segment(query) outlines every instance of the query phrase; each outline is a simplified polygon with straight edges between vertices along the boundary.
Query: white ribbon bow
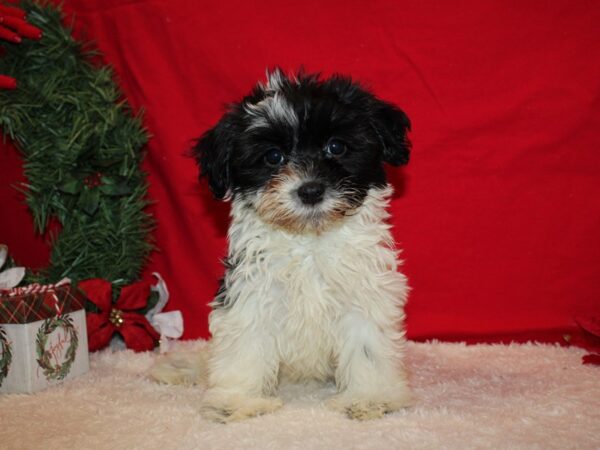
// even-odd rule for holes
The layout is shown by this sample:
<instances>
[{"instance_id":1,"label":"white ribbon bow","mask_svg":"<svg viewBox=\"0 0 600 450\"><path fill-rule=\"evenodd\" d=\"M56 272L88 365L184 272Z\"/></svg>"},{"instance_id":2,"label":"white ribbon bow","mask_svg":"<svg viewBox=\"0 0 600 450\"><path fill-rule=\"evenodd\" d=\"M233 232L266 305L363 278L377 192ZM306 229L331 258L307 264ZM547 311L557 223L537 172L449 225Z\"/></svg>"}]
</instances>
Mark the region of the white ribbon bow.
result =
<instances>
[{"instance_id":1,"label":"white ribbon bow","mask_svg":"<svg viewBox=\"0 0 600 450\"><path fill-rule=\"evenodd\" d=\"M25 275L25 267L13 267L0 272L0 290L7 290L11 289L19 284ZM0 245L0 270L8 258L8 249L6 245Z\"/></svg>"},{"instance_id":2,"label":"white ribbon bow","mask_svg":"<svg viewBox=\"0 0 600 450\"><path fill-rule=\"evenodd\" d=\"M157 303L146 315L146 317L156 331L160 334L159 349L160 353L166 353L169 349L169 339L177 339L182 336L184 328L182 315L180 311L161 312L167 303L169 298L169 293L165 282L158 272L152 273L158 280L157 284L150 289L159 293L159 299Z\"/></svg>"}]
</instances>

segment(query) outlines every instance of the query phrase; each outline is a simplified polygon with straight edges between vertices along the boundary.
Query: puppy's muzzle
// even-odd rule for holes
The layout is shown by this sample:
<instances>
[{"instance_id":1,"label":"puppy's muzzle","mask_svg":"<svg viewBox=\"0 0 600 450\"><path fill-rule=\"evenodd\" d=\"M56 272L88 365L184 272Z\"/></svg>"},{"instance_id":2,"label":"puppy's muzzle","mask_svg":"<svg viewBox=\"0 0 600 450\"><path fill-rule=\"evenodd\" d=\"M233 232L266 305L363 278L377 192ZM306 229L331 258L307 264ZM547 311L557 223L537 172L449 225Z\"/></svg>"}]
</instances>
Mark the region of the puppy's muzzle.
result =
<instances>
[{"instance_id":1,"label":"puppy's muzzle","mask_svg":"<svg viewBox=\"0 0 600 450\"><path fill-rule=\"evenodd\" d=\"M297 194L303 204L308 205L314 205L321 202L323 200L326 188L326 187L323 183L316 181L311 181L303 184L297 189Z\"/></svg>"}]
</instances>

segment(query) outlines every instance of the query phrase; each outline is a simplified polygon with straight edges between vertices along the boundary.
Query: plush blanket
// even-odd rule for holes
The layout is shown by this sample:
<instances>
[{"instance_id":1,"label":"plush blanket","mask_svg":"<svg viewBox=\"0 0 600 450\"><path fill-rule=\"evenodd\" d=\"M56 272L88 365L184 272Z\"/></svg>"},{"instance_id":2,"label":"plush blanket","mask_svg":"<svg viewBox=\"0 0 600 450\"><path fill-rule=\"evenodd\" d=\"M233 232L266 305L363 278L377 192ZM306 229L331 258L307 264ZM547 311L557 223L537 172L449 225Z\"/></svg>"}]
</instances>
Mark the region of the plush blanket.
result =
<instances>
[{"instance_id":1,"label":"plush blanket","mask_svg":"<svg viewBox=\"0 0 600 450\"><path fill-rule=\"evenodd\" d=\"M483 449L600 449L600 367L581 365L582 350L545 345L466 345L433 342L429 343L409 343L407 355L411 383L417 399L416 406L371 422L356 422L327 409L322 403L334 390L333 386L293 385L281 386L280 394L285 403L283 408L274 414L226 425L207 422L197 413L203 391L201 387L165 386L147 380L147 372L157 355L153 353L134 354L130 351L113 352L105 351L92 355L90 374L33 395L8 395L0 397L0 448L5 449L266 449ZM177 344L177 350L192 350L205 344L200 341Z\"/></svg>"}]
</instances>

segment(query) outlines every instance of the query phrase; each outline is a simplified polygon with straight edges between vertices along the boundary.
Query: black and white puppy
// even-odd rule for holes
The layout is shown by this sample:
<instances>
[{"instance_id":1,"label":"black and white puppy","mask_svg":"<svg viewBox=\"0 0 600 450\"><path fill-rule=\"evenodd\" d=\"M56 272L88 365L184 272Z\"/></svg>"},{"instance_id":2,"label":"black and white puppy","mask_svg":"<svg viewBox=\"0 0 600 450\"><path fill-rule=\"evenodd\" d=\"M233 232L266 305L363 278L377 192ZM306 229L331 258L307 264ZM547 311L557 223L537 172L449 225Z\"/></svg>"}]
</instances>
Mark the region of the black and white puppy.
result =
<instances>
[{"instance_id":1,"label":"black and white puppy","mask_svg":"<svg viewBox=\"0 0 600 450\"><path fill-rule=\"evenodd\" d=\"M208 357L208 387L201 410L207 417L220 421L237 420L273 411L282 405L276 394L279 380L334 380L339 393L328 402L331 407L358 419L376 418L407 405L411 399L402 363L404 335L402 326L404 305L408 289L405 278L398 270L399 263L386 213L392 190L385 177L384 164L401 165L409 162L408 118L399 108L377 98L350 79L339 75L323 81L316 75L285 76L279 69L269 73L266 84L259 83L250 94L231 107L217 125L202 136L193 152L216 198L232 200L226 272L209 318L211 335ZM166 371L155 377L168 382L173 380Z\"/></svg>"}]
</instances>

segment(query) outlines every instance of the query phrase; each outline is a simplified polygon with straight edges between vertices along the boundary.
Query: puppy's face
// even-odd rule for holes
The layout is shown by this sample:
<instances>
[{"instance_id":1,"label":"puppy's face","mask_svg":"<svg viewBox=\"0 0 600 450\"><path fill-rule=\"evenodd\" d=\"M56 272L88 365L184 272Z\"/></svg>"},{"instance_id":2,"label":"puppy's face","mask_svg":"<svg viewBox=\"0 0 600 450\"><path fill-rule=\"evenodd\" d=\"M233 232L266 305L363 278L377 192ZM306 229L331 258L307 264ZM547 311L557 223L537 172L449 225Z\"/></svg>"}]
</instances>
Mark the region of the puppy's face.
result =
<instances>
[{"instance_id":1,"label":"puppy's face","mask_svg":"<svg viewBox=\"0 0 600 450\"><path fill-rule=\"evenodd\" d=\"M210 187L217 198L231 197L242 201L255 210L264 222L295 233L323 231L352 213L362 204L370 188L386 185L383 163L399 165L408 163L410 143L405 135L411 124L405 114L394 106L378 99L347 78L337 76L323 81L315 75L286 76L276 70L269 74L267 85L260 84L240 102L233 105L216 126L202 136L194 150L202 174L208 177Z\"/></svg>"}]
</instances>

